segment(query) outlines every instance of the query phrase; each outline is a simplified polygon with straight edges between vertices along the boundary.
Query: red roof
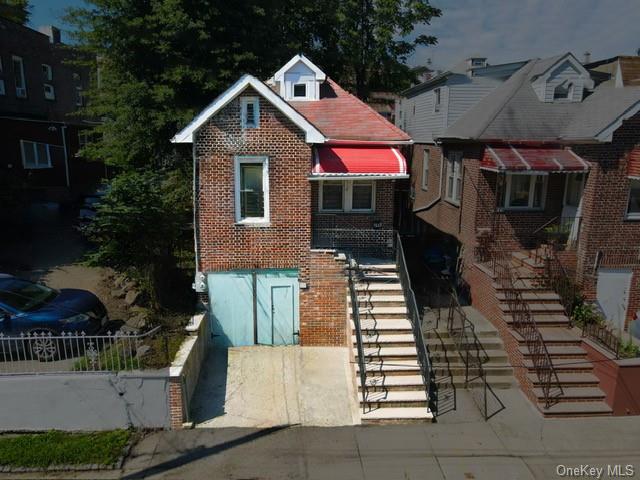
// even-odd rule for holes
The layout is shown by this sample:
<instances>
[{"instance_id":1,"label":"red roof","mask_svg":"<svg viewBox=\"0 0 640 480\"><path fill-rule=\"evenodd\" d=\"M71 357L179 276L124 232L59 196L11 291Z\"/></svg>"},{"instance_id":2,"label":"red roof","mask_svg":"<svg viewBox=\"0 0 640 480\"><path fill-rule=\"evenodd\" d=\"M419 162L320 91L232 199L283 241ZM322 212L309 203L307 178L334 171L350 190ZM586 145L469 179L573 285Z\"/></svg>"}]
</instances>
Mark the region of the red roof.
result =
<instances>
[{"instance_id":1,"label":"red roof","mask_svg":"<svg viewBox=\"0 0 640 480\"><path fill-rule=\"evenodd\" d=\"M588 171L589 165L571 150L559 147L547 147L500 145L487 145L481 163L481 168L493 170L508 171L545 171L549 172L572 171Z\"/></svg>"},{"instance_id":2,"label":"red roof","mask_svg":"<svg viewBox=\"0 0 640 480\"><path fill-rule=\"evenodd\" d=\"M636 147L630 152L628 162L628 176L638 178L640 178L640 147Z\"/></svg>"},{"instance_id":3,"label":"red roof","mask_svg":"<svg viewBox=\"0 0 640 480\"><path fill-rule=\"evenodd\" d=\"M407 166L405 158L396 148L380 146L376 147L351 146L339 147L324 146L315 148L314 155L314 163L312 171L313 176L345 176L358 175L362 176L407 177Z\"/></svg>"},{"instance_id":4,"label":"red roof","mask_svg":"<svg viewBox=\"0 0 640 480\"><path fill-rule=\"evenodd\" d=\"M320 87L320 99L315 101L289 101L290 104L330 140L342 140L384 142L403 142L411 139L407 134L389 122L370 107L354 96L344 90L328 77L326 83Z\"/></svg>"}]
</instances>

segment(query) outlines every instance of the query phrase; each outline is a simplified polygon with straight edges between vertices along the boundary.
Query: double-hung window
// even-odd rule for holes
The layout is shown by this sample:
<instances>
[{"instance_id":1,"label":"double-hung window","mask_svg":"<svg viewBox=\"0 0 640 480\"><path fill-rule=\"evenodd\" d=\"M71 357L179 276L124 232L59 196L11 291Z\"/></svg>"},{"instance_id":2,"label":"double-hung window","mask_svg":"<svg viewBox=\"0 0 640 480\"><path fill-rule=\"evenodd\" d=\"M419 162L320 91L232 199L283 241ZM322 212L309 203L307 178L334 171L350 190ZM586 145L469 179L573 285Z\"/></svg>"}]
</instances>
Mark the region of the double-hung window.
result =
<instances>
[{"instance_id":1,"label":"double-hung window","mask_svg":"<svg viewBox=\"0 0 640 480\"><path fill-rule=\"evenodd\" d=\"M319 208L321 212L353 212L372 213L375 209L375 182L371 180L351 180L347 181L337 180L326 180L321 182L319 190Z\"/></svg>"},{"instance_id":2,"label":"double-hung window","mask_svg":"<svg viewBox=\"0 0 640 480\"><path fill-rule=\"evenodd\" d=\"M458 151L450 151L447 155L447 178L445 199L454 204L459 205L461 197L462 187L462 152Z\"/></svg>"},{"instance_id":3,"label":"double-hung window","mask_svg":"<svg viewBox=\"0 0 640 480\"><path fill-rule=\"evenodd\" d=\"M4 79L2 78L0 78L0 95L4 95L6 94L5 87ZM0 76L4 75L2 59L0 56Z\"/></svg>"},{"instance_id":4,"label":"double-hung window","mask_svg":"<svg viewBox=\"0 0 640 480\"><path fill-rule=\"evenodd\" d=\"M269 192L268 161L267 157L240 156L235 158L235 203L236 207L235 212L236 222L250 224L269 223Z\"/></svg>"},{"instance_id":5,"label":"double-hung window","mask_svg":"<svg viewBox=\"0 0 640 480\"><path fill-rule=\"evenodd\" d=\"M630 188L628 205L627 212L627 218L634 220L640 220L640 179L630 179Z\"/></svg>"},{"instance_id":6,"label":"double-hung window","mask_svg":"<svg viewBox=\"0 0 640 480\"><path fill-rule=\"evenodd\" d=\"M36 169L51 168L50 146L48 144L23 140L20 141L21 147L22 159L23 167L26 169Z\"/></svg>"},{"instance_id":7,"label":"double-hung window","mask_svg":"<svg viewBox=\"0 0 640 480\"><path fill-rule=\"evenodd\" d=\"M257 97L241 97L241 128L246 129L259 127L259 101Z\"/></svg>"},{"instance_id":8,"label":"double-hung window","mask_svg":"<svg viewBox=\"0 0 640 480\"><path fill-rule=\"evenodd\" d=\"M21 98L26 98L27 96L26 82L25 78L24 69L23 59L18 56L13 56L12 59L16 97Z\"/></svg>"},{"instance_id":9,"label":"double-hung window","mask_svg":"<svg viewBox=\"0 0 640 480\"><path fill-rule=\"evenodd\" d=\"M538 174L507 174L506 179L506 187L504 209L536 210L540 210L544 209L547 186L548 175Z\"/></svg>"},{"instance_id":10,"label":"double-hung window","mask_svg":"<svg viewBox=\"0 0 640 480\"><path fill-rule=\"evenodd\" d=\"M430 154L429 150L424 149L423 153L422 172L421 186L423 190L427 190L428 188L429 170Z\"/></svg>"}]
</instances>

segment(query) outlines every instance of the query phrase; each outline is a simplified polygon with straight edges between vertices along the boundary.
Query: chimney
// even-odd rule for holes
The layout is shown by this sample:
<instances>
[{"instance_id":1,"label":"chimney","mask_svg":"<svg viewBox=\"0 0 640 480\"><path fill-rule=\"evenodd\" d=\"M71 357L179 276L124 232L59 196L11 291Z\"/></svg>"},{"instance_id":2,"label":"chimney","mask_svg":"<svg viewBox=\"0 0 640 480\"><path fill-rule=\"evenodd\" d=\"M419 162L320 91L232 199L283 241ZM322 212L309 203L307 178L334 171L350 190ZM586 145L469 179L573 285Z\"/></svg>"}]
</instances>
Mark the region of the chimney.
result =
<instances>
[{"instance_id":1,"label":"chimney","mask_svg":"<svg viewBox=\"0 0 640 480\"><path fill-rule=\"evenodd\" d=\"M583 65L584 64L589 64L591 61L591 54L589 51L585 51L583 55L584 55Z\"/></svg>"},{"instance_id":2,"label":"chimney","mask_svg":"<svg viewBox=\"0 0 640 480\"><path fill-rule=\"evenodd\" d=\"M51 44L61 44L61 34L59 29L51 25L46 25L48 26L43 26L39 27L39 32L44 34L48 36Z\"/></svg>"}]
</instances>

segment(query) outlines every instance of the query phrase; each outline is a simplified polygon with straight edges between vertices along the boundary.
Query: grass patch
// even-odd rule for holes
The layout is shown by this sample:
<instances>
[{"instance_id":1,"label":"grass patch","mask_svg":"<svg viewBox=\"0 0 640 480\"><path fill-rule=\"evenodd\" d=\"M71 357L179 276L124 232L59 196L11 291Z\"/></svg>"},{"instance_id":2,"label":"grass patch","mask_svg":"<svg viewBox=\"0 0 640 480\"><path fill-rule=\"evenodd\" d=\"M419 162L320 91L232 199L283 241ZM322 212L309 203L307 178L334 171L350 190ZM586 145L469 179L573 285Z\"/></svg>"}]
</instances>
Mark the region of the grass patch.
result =
<instances>
[{"instance_id":1,"label":"grass patch","mask_svg":"<svg viewBox=\"0 0 640 480\"><path fill-rule=\"evenodd\" d=\"M0 435L0 466L35 468L46 468L51 466L80 465L91 465L96 464L106 466L113 465L121 456L131 437L131 432L127 430L116 430L107 432L85 433L72 433L53 431L45 433L12 435Z\"/></svg>"}]
</instances>

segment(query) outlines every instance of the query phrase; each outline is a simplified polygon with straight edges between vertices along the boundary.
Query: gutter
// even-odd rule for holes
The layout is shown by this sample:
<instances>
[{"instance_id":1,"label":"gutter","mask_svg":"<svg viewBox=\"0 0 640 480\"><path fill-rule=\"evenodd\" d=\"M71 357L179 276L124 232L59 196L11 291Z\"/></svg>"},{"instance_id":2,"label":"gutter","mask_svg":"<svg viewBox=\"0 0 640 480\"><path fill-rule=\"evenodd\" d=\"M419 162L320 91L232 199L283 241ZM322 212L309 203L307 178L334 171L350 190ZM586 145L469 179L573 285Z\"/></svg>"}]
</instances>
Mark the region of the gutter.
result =
<instances>
[{"instance_id":1,"label":"gutter","mask_svg":"<svg viewBox=\"0 0 640 480\"><path fill-rule=\"evenodd\" d=\"M324 145L351 145L355 146L360 145L367 145L374 146L378 145L382 146L405 145L411 145L415 143L412 139L408 140L381 141L352 140L340 139L327 139Z\"/></svg>"}]
</instances>

